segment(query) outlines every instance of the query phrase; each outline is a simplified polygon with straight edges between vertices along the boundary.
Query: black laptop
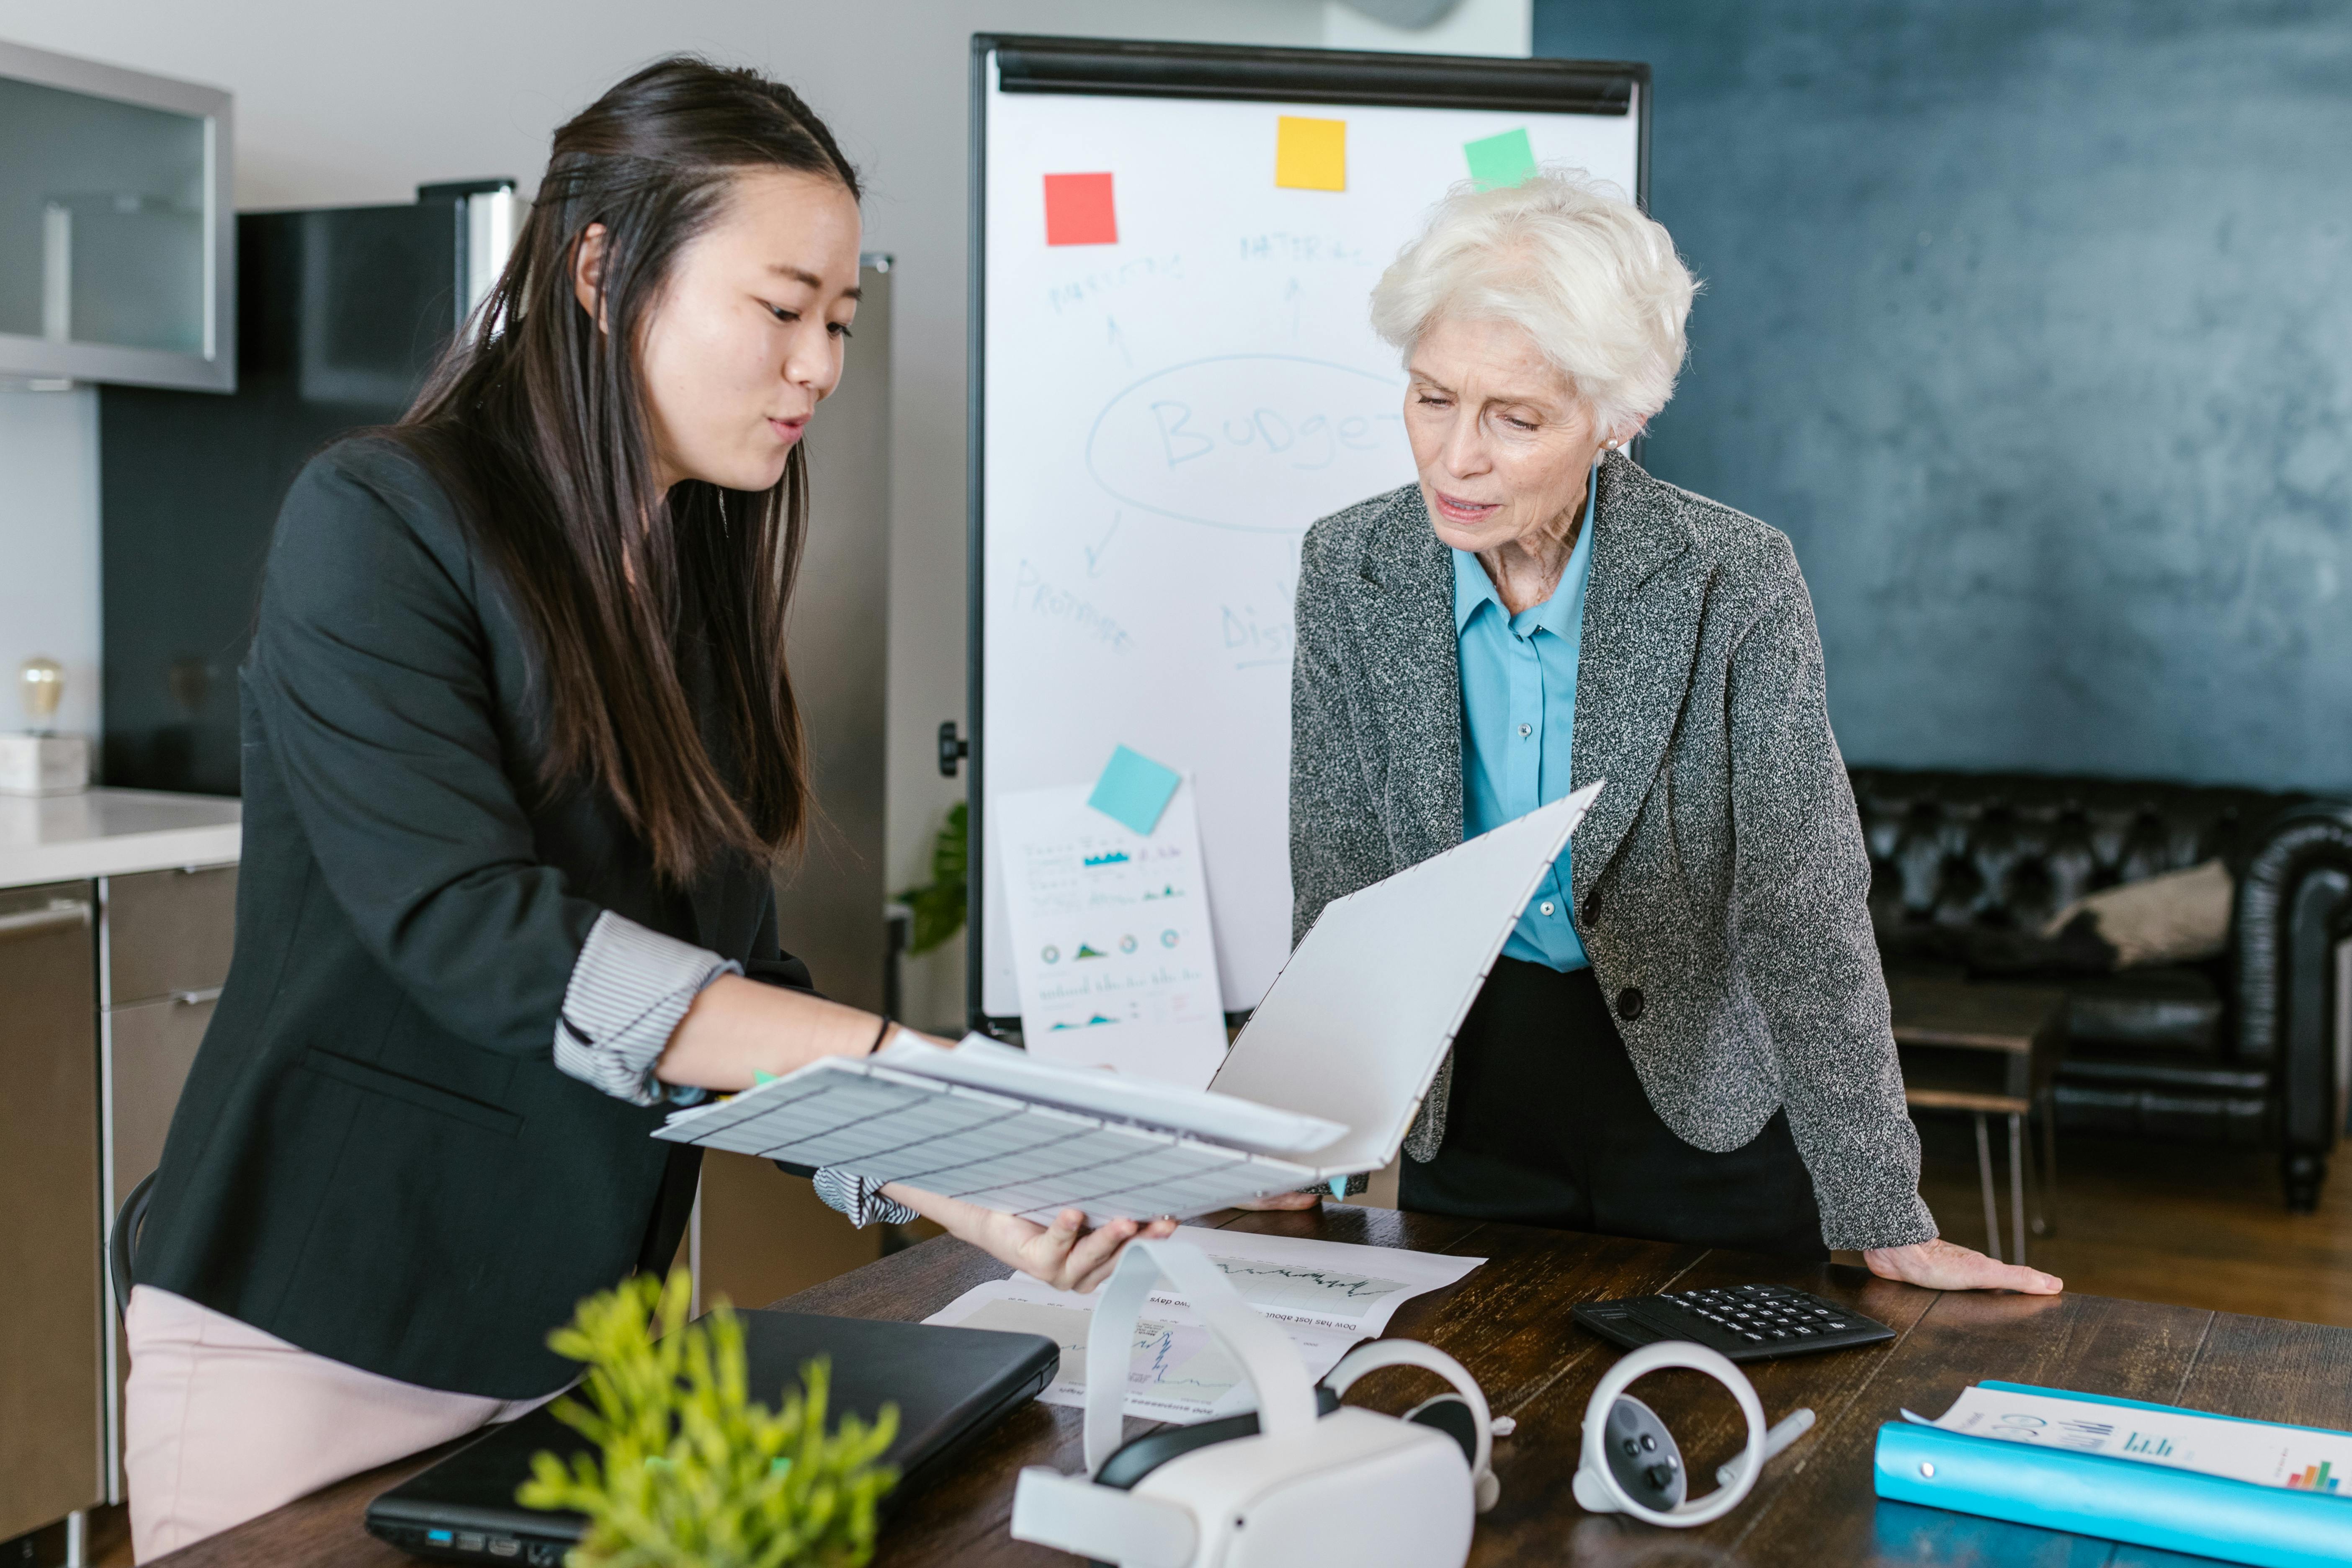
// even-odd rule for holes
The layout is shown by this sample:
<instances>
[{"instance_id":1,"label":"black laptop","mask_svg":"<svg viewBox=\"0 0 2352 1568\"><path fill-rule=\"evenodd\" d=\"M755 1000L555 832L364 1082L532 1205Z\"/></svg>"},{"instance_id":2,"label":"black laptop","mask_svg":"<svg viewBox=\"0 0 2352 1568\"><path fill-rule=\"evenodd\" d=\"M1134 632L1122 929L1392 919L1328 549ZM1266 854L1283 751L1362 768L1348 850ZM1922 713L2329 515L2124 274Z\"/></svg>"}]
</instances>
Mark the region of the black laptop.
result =
<instances>
[{"instance_id":1,"label":"black laptop","mask_svg":"<svg viewBox=\"0 0 2352 1568\"><path fill-rule=\"evenodd\" d=\"M821 1353L831 1359L827 1424L850 1412L872 1421L886 1403L899 1407L899 1434L883 1459L900 1469L901 1482L884 1500L884 1510L949 1468L954 1456L1046 1386L1057 1368L1058 1350L1052 1339L1028 1334L752 1310L740 1311L751 1396L775 1408L787 1388L797 1388L802 1363ZM371 1502L364 1520L369 1532L419 1558L457 1563L558 1564L584 1531L579 1513L527 1510L514 1500L537 1452L548 1449L567 1459L591 1447L545 1406L501 1426Z\"/></svg>"}]
</instances>

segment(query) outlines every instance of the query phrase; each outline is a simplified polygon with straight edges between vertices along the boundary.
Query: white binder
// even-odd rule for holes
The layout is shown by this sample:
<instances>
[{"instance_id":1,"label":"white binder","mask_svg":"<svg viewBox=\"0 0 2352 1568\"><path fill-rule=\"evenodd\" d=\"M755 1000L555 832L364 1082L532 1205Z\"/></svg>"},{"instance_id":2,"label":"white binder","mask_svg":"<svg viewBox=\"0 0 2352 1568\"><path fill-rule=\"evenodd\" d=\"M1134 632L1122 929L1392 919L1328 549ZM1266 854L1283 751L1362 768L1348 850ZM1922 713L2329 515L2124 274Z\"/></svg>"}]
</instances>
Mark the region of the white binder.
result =
<instances>
[{"instance_id":1,"label":"white binder","mask_svg":"<svg viewBox=\"0 0 2352 1568\"><path fill-rule=\"evenodd\" d=\"M654 1136L917 1186L1045 1223L1065 1207L1083 1209L1092 1220L1194 1215L1245 1199L1382 1168L1394 1158L1454 1036L1527 902L1602 785L1599 783L1327 906L1275 981L1206 1091L1051 1066L978 1038L951 1052L904 1040L868 1058L828 1058L729 1100L677 1112Z\"/></svg>"}]
</instances>

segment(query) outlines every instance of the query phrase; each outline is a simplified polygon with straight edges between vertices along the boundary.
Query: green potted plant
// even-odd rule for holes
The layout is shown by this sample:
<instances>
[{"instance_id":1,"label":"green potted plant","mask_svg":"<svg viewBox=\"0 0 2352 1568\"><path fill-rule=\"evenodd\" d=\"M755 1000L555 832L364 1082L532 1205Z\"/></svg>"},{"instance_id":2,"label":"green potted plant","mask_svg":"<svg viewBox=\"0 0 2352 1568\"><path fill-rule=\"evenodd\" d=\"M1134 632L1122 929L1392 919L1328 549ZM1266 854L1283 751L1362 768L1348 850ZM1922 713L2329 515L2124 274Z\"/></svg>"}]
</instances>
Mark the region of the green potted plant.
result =
<instances>
[{"instance_id":1,"label":"green potted plant","mask_svg":"<svg viewBox=\"0 0 2352 1568\"><path fill-rule=\"evenodd\" d=\"M966 919L968 850L968 805L960 802L949 810L932 845L931 882L899 892L896 898L911 911L911 927L907 951L911 955L919 955L941 946L961 930Z\"/></svg>"},{"instance_id":2,"label":"green potted plant","mask_svg":"<svg viewBox=\"0 0 2352 1568\"><path fill-rule=\"evenodd\" d=\"M898 1411L887 1405L871 1426L851 1414L826 1431L829 1363L821 1358L803 1365L801 1390L787 1394L778 1412L749 1397L741 1322L725 1304L689 1324L690 1279L679 1269L666 1283L646 1276L583 1301L572 1322L550 1335L551 1347L590 1368L577 1393L556 1403L555 1415L585 1436L599 1451L575 1457L569 1469L554 1453L540 1452L518 1497L527 1508L573 1510L586 1516L589 1528L565 1559L569 1568L860 1568L874 1554L877 1502L897 1483L894 1468L876 1462L897 1435Z\"/></svg>"}]
</instances>

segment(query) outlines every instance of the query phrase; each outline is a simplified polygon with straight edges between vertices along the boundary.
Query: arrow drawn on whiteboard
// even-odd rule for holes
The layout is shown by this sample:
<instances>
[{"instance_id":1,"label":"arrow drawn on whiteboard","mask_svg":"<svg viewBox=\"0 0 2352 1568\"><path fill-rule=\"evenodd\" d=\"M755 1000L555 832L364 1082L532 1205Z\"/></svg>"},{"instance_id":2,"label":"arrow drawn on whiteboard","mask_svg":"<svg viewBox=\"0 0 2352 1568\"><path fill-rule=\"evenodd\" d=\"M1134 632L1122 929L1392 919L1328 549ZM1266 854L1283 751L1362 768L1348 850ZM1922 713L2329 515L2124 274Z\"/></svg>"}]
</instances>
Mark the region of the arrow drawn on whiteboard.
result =
<instances>
[{"instance_id":1,"label":"arrow drawn on whiteboard","mask_svg":"<svg viewBox=\"0 0 2352 1568\"><path fill-rule=\"evenodd\" d=\"M1087 574L1091 577L1098 574L1100 562L1123 517L1123 513L1115 510L1113 522L1098 542L1084 546L1087 561Z\"/></svg>"},{"instance_id":2,"label":"arrow drawn on whiteboard","mask_svg":"<svg viewBox=\"0 0 2352 1568\"><path fill-rule=\"evenodd\" d=\"M1110 346L1118 351L1128 368L1133 368L1133 359L1115 319L1107 316L1108 329L1108 340Z\"/></svg>"}]
</instances>

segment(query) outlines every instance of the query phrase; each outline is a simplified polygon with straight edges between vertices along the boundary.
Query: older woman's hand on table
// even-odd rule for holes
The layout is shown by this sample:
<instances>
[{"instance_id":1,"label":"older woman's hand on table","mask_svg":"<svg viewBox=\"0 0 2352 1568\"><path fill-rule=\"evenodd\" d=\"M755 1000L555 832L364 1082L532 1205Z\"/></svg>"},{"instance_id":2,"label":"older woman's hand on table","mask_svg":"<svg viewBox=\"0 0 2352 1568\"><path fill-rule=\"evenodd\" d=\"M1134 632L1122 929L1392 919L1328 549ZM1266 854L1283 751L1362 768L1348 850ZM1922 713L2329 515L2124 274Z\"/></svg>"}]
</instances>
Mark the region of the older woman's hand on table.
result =
<instances>
[{"instance_id":1,"label":"older woman's hand on table","mask_svg":"<svg viewBox=\"0 0 2352 1568\"><path fill-rule=\"evenodd\" d=\"M1878 1277L1938 1289L2006 1289L2029 1294L2058 1294L2064 1289L2059 1278L2024 1266L2008 1264L1940 1237L1903 1247L1865 1250L1863 1255L1866 1267ZM1298 1210L1317 1206L1323 1194L1314 1190L1271 1194L1234 1205L1247 1210Z\"/></svg>"},{"instance_id":2,"label":"older woman's hand on table","mask_svg":"<svg viewBox=\"0 0 2352 1568\"><path fill-rule=\"evenodd\" d=\"M2060 1278L2021 1265L2009 1264L1939 1237L1918 1244L1865 1250L1862 1256L1869 1270L1879 1277L1937 1289L2008 1289L2028 1294L2058 1294L2064 1289Z\"/></svg>"}]
</instances>

